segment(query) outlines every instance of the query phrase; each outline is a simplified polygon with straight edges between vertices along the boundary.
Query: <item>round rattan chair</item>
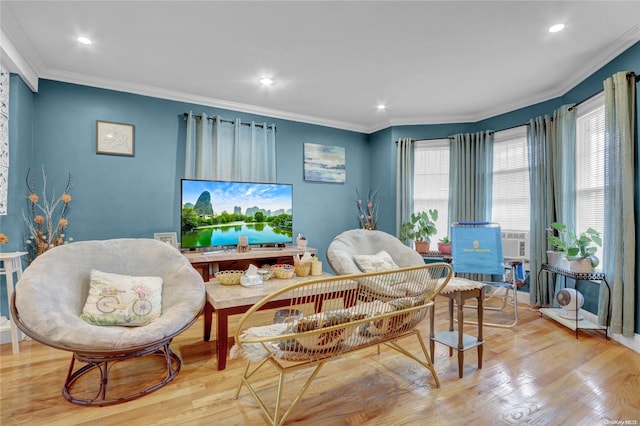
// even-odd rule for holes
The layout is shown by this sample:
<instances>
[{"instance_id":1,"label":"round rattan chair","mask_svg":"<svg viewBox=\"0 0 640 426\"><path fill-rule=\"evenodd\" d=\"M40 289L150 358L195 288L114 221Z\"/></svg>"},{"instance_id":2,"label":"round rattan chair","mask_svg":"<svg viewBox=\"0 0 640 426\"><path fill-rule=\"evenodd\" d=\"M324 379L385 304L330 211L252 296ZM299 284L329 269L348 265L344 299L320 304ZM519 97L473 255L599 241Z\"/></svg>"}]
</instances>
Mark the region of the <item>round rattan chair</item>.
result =
<instances>
[{"instance_id":1,"label":"round rattan chair","mask_svg":"<svg viewBox=\"0 0 640 426\"><path fill-rule=\"evenodd\" d=\"M11 313L18 327L29 337L48 346L73 352L68 374L64 382L62 394L70 402L83 405L109 405L128 401L140 397L160 388L174 379L180 370L182 360L169 348L172 339L193 324L203 309L205 298L204 284L200 274L193 269L190 263L179 251L165 243L149 239L115 239L111 240L77 242L56 247L39 256L27 267L17 285L11 301ZM162 278L162 309L159 317L142 326L94 325L82 320L81 315L89 292L90 276L92 269L131 276L153 276ZM158 356L167 369L158 380L143 380L142 389L130 390L136 385L115 386L121 375L111 373L116 363L144 356ZM111 394L114 389L126 389L123 395ZM91 371L98 371L98 382L94 383L95 374L84 376ZM85 364L74 370L76 361Z\"/></svg>"},{"instance_id":2,"label":"round rattan chair","mask_svg":"<svg viewBox=\"0 0 640 426\"><path fill-rule=\"evenodd\" d=\"M330 267L338 275L354 274L362 272L354 260L354 255L371 255L383 250L387 251L397 265L402 268L403 267L418 266L424 264L424 260L420 254L413 249L403 244L399 239L392 235L378 230L353 229L344 232L336 236L328 246L326 257Z\"/></svg>"}]
</instances>

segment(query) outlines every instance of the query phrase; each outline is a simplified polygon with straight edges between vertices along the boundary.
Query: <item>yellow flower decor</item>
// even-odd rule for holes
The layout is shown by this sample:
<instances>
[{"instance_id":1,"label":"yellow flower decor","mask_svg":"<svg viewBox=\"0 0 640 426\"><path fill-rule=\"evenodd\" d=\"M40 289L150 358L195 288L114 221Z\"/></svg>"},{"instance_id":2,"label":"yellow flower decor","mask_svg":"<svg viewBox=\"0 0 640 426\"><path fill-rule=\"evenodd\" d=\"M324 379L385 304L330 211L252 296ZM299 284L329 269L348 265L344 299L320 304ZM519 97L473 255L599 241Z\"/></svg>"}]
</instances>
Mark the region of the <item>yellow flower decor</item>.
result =
<instances>
[{"instance_id":1,"label":"yellow flower decor","mask_svg":"<svg viewBox=\"0 0 640 426\"><path fill-rule=\"evenodd\" d=\"M8 238L4 233L0 233L0 244L6 244L8 242Z\"/></svg>"},{"instance_id":2,"label":"yellow flower decor","mask_svg":"<svg viewBox=\"0 0 640 426\"><path fill-rule=\"evenodd\" d=\"M30 210L30 214L23 213L27 228L28 236L26 242L26 248L29 260L32 260L49 249L56 246L72 241L72 237L65 240L65 229L70 224L66 217L71 199L70 191L72 184L71 175L69 174L68 180L62 195L56 198L55 194L49 199L47 199L46 190L46 175L43 168L43 183L42 198L35 192L35 177L32 177L30 183L30 169L27 175L27 187L29 191L28 200Z\"/></svg>"}]
</instances>

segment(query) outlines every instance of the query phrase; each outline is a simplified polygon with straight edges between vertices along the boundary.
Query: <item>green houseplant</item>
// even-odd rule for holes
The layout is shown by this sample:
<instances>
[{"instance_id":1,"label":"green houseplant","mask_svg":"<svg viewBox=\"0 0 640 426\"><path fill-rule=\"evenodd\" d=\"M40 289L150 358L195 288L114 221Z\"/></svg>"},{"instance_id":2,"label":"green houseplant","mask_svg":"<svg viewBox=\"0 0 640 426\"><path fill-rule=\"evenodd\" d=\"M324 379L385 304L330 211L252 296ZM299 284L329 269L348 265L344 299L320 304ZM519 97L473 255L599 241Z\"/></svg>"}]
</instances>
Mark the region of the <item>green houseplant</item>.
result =
<instances>
[{"instance_id":1,"label":"green houseplant","mask_svg":"<svg viewBox=\"0 0 640 426\"><path fill-rule=\"evenodd\" d=\"M439 240L438 247L438 251L442 254L449 254L449 256L452 252L451 241L447 235Z\"/></svg>"},{"instance_id":2,"label":"green houseplant","mask_svg":"<svg viewBox=\"0 0 640 426\"><path fill-rule=\"evenodd\" d=\"M547 240L554 248L556 253L561 253L569 262L569 268L574 272L590 272L599 265L599 258L595 255L597 248L602 246L602 240L599 232L590 227L586 231L579 234L567 229L566 225L558 222L553 222L550 230L555 230L558 235L548 235Z\"/></svg>"},{"instance_id":3,"label":"green houseplant","mask_svg":"<svg viewBox=\"0 0 640 426\"><path fill-rule=\"evenodd\" d=\"M568 230L570 242L570 246L567 250L567 257L570 261L570 267L573 272L592 272L594 268L599 265L599 258L595 255L597 248L602 246L602 239L599 232L590 227L584 232L582 232L578 235Z\"/></svg>"},{"instance_id":4,"label":"green houseplant","mask_svg":"<svg viewBox=\"0 0 640 426\"><path fill-rule=\"evenodd\" d=\"M551 234L547 235L547 242L555 249L551 251L547 251L547 260L548 264L565 269L569 267L566 255L569 244L567 238L566 225L559 222L553 222L547 230Z\"/></svg>"},{"instance_id":5,"label":"green houseplant","mask_svg":"<svg viewBox=\"0 0 640 426\"><path fill-rule=\"evenodd\" d=\"M427 253L429 250L430 237L435 235L437 233L436 222L438 218L438 209L431 209L427 212L423 211L411 214L410 221L403 223L401 227L401 239L405 241L409 240L415 242L416 251L423 253Z\"/></svg>"}]
</instances>

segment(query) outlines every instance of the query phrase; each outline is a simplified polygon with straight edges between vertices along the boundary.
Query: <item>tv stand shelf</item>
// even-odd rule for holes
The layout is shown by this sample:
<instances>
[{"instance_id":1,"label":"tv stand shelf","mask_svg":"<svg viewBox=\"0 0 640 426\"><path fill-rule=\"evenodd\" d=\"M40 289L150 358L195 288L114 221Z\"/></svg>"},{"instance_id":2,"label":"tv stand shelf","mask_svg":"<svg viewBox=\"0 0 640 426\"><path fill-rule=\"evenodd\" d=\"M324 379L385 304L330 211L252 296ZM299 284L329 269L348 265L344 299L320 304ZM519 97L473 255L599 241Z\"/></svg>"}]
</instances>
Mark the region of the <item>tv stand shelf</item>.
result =
<instances>
[{"instance_id":1,"label":"tv stand shelf","mask_svg":"<svg viewBox=\"0 0 640 426\"><path fill-rule=\"evenodd\" d=\"M223 270L238 269L242 270L247 268L249 264L254 264L259 266L263 263L275 264L280 263L293 264L293 256L300 254L301 255L306 251L314 255L317 255L317 249L309 248L303 250L290 246L282 248L251 248L251 251L239 253L234 250L214 252L183 252L183 254L191 263L193 267L199 270L205 282L209 281L212 275L219 271Z\"/></svg>"}]
</instances>

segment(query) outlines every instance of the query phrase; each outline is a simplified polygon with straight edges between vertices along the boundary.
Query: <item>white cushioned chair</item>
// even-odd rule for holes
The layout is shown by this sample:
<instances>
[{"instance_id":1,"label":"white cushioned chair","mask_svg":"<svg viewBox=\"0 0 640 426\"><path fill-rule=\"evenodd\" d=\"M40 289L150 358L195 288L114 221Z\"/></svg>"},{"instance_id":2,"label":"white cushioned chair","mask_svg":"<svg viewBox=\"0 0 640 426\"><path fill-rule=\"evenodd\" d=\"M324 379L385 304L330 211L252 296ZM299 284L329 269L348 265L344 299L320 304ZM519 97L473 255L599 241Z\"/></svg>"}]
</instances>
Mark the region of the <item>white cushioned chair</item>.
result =
<instances>
[{"instance_id":1,"label":"white cushioned chair","mask_svg":"<svg viewBox=\"0 0 640 426\"><path fill-rule=\"evenodd\" d=\"M21 330L36 341L52 347L73 352L69 373L64 383L63 394L68 401L84 405L109 405L137 398L161 387L173 380L180 370L181 360L169 347L172 339L193 324L203 309L205 298L204 284L200 274L193 269L190 263L179 251L163 242L150 239L114 239L112 240L77 242L56 247L39 256L27 267L17 285L11 301L12 316ZM161 312L159 317L142 326L94 325L83 320L81 314L89 293L91 270L131 276L150 276L162 278ZM159 355L166 364L166 375L158 382L141 390L123 395L112 395L109 391L109 373L113 363L146 355ZM101 375L94 398L72 397L72 386L80 376L97 368ZM75 360L86 364L74 371ZM82 396L90 393L83 389Z\"/></svg>"},{"instance_id":2,"label":"white cushioned chair","mask_svg":"<svg viewBox=\"0 0 640 426\"><path fill-rule=\"evenodd\" d=\"M328 247L326 257L329 265L336 274L341 275L359 273L363 272L358 266L354 259L354 255L372 255L384 250L391 256L395 264L402 268L406 267L424 265L424 260L420 254L413 249L403 244L399 239L394 236L379 230L373 230L355 229L346 231L335 237Z\"/></svg>"}]
</instances>

